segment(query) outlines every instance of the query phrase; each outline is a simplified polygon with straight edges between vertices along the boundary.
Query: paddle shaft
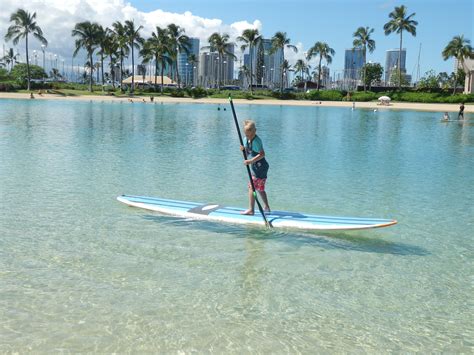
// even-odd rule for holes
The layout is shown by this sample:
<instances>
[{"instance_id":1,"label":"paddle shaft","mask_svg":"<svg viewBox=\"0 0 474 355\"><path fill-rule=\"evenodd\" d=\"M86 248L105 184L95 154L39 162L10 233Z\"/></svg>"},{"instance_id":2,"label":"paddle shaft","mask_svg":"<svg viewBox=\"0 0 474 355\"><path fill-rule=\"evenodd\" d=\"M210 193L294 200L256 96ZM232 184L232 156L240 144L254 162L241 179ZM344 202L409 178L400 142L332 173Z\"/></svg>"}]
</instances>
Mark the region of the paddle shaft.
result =
<instances>
[{"instance_id":1,"label":"paddle shaft","mask_svg":"<svg viewBox=\"0 0 474 355\"><path fill-rule=\"evenodd\" d=\"M271 223L268 221L266 217L262 207L257 197L257 195L253 181L252 176L249 165L246 165L248 176L252 189L254 197L260 212L267 227L272 227ZM244 146L243 140L238 122L237 117L233 103L232 99L229 95L229 99L233 115L234 121L239 138L241 146ZM243 149L242 151L244 159L247 160L247 156L246 149Z\"/></svg>"}]
</instances>

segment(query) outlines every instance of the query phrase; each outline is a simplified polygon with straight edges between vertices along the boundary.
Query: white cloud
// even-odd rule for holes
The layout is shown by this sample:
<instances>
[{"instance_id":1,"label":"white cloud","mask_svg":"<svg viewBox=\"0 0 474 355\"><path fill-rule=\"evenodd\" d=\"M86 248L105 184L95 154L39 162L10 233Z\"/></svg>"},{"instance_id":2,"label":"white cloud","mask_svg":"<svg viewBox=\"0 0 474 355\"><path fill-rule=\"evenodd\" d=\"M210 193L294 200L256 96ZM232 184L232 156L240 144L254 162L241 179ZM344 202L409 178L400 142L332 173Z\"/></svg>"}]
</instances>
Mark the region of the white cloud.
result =
<instances>
[{"instance_id":1,"label":"white cloud","mask_svg":"<svg viewBox=\"0 0 474 355\"><path fill-rule=\"evenodd\" d=\"M207 45L207 39L213 32L228 33L233 42L246 28L256 28L261 30L263 24L257 20L252 23L241 21L230 24L225 24L219 19L213 19L196 16L190 12L180 13L167 12L159 9L149 12L142 12L122 0L23 0L20 6L31 13L36 12L37 16L37 24L42 28L43 32L49 43L46 52L47 61L50 55L57 54L59 58L69 61L74 50L74 39L70 34L76 23L86 21L97 22L104 26L111 26L113 22L133 19L135 23L144 26L143 37L148 37L157 26L164 27L171 23L184 27L188 36L199 38L201 47ZM1 0L0 23L0 36L2 44L7 29L10 25L9 16L19 8L17 0ZM30 44L30 50L41 50L40 43L33 39ZM23 58L25 44L23 40L16 47L20 52ZM13 43L5 43L5 48L13 47Z\"/></svg>"}]
</instances>

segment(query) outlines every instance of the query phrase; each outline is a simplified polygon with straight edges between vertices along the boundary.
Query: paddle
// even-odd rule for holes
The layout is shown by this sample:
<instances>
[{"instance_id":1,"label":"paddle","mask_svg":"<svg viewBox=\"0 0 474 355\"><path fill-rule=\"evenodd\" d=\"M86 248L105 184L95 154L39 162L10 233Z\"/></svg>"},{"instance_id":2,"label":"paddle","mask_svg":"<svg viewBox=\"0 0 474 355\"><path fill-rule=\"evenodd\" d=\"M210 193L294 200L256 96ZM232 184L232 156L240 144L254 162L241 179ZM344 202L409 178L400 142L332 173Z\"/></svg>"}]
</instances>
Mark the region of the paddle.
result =
<instances>
[{"instance_id":1,"label":"paddle","mask_svg":"<svg viewBox=\"0 0 474 355\"><path fill-rule=\"evenodd\" d=\"M260 212L264 220L266 226L270 228L272 228L271 222L268 221L266 217L262 207L257 197L257 195L253 181L249 165L245 166L247 167L248 176L252 189L255 200L258 206ZM237 118L237 117L231 96L229 94L229 99L233 115L234 121L239 138L241 146L245 146L244 145ZM242 150L242 151L244 159L247 160L247 154L245 149Z\"/></svg>"}]
</instances>

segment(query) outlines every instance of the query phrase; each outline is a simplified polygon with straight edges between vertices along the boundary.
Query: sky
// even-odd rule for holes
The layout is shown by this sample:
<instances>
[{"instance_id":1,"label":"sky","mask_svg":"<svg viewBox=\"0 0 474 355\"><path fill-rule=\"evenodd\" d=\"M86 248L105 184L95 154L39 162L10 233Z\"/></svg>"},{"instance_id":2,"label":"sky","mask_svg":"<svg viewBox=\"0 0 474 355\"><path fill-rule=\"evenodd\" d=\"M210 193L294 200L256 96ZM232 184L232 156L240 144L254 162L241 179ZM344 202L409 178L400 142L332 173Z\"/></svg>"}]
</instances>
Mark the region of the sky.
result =
<instances>
[{"instance_id":1,"label":"sky","mask_svg":"<svg viewBox=\"0 0 474 355\"><path fill-rule=\"evenodd\" d=\"M37 13L37 21L49 43L45 55L55 55L69 63L74 43L70 34L75 23L87 20L98 22L104 26L109 26L115 21L133 19L144 27L143 36L149 36L156 25L163 27L172 22L184 28L189 36L201 38L201 46L206 45L206 40L213 32L228 33L232 41L246 28L257 28L265 38L270 38L278 31L286 32L292 43L298 47L298 54L290 50L285 51L285 56L292 64L298 59L317 41L327 42L336 52L330 67L332 71L341 71L344 66L344 50L352 47L353 34L359 26L368 26L375 29L372 37L376 42L376 50L368 55L367 60L385 65L385 50L399 48L399 34L385 36L383 26L389 19L388 15L396 6L405 5L409 14L415 13L414 19L418 22L416 38L404 32L403 47L407 49L406 73L415 75L420 54L420 76L429 70L453 72L453 60L444 61L441 56L442 50L455 35L462 35L474 41L474 0L294 0L236 0L232 1L212 0L22 0L21 5L25 10ZM9 24L9 15L19 7L17 0L0 0L0 39L3 39ZM40 43L32 41L30 48L40 51ZM21 43L17 47L22 55L25 44ZM4 42L5 48L9 48L13 44ZM317 61L313 60L310 64L316 67Z\"/></svg>"}]
</instances>

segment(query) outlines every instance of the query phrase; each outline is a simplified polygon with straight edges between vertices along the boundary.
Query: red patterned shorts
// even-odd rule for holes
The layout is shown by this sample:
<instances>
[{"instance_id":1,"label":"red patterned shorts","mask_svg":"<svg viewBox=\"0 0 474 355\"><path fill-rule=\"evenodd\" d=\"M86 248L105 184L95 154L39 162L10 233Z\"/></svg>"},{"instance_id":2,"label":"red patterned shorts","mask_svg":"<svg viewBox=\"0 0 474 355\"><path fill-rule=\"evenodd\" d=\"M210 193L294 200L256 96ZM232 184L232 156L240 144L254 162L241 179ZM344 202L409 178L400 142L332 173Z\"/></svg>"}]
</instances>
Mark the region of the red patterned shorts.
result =
<instances>
[{"instance_id":1,"label":"red patterned shorts","mask_svg":"<svg viewBox=\"0 0 474 355\"><path fill-rule=\"evenodd\" d=\"M265 191L265 188L266 178L262 179L256 177L252 175L252 178L254 186L256 191ZM252 187L250 183L249 182L248 186L250 190Z\"/></svg>"}]
</instances>

